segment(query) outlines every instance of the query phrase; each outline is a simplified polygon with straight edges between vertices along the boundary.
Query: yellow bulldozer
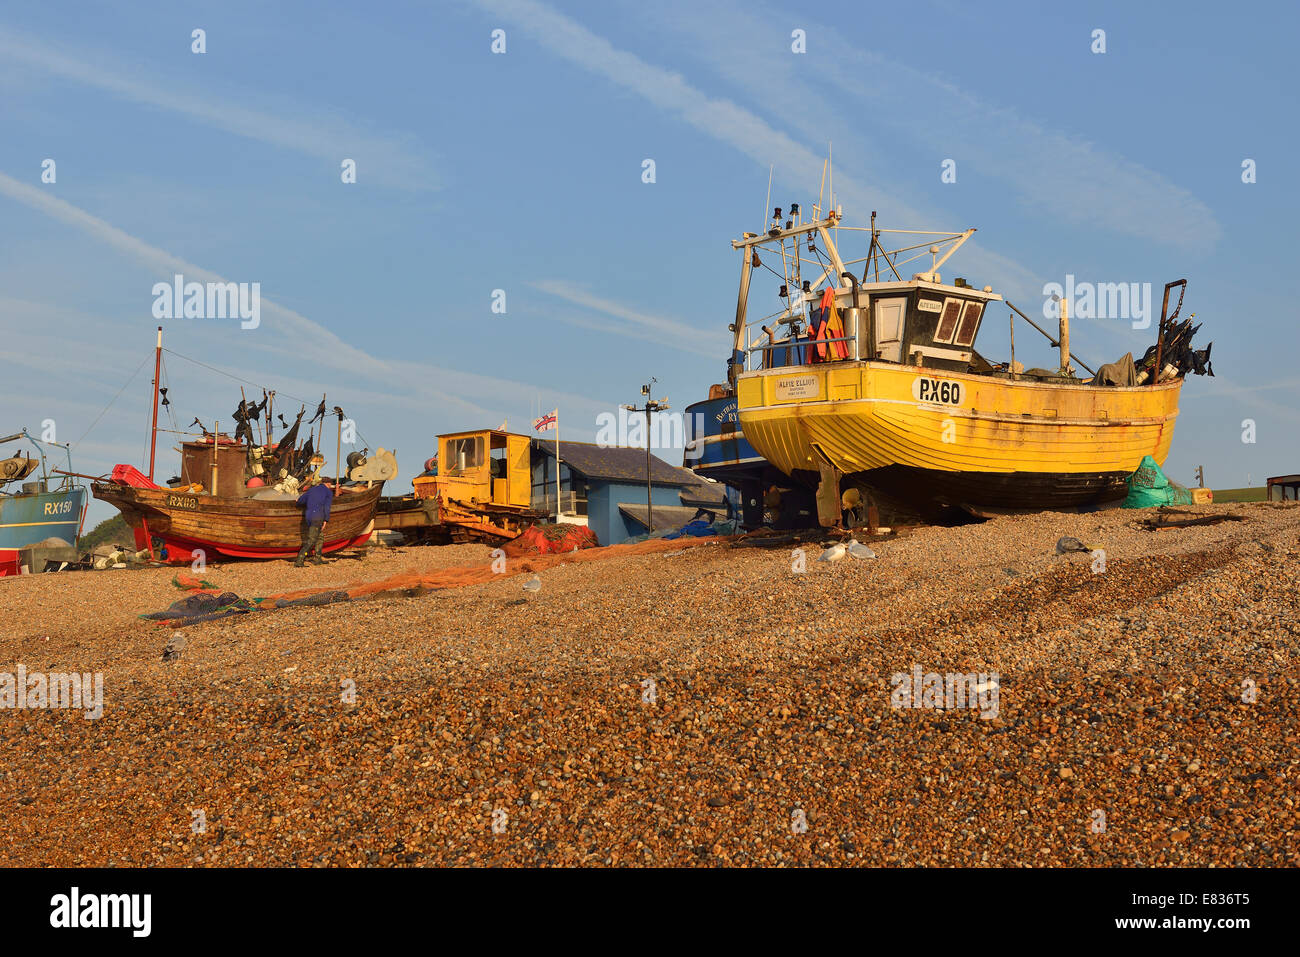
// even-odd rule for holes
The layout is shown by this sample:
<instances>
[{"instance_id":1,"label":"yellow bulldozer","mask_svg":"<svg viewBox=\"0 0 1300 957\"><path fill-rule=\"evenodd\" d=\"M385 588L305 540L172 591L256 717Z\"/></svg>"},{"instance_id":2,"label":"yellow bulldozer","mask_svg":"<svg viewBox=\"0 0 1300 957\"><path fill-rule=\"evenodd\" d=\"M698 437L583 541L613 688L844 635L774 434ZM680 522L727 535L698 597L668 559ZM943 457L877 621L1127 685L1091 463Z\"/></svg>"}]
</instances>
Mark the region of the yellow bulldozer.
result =
<instances>
[{"instance_id":1,"label":"yellow bulldozer","mask_svg":"<svg viewBox=\"0 0 1300 957\"><path fill-rule=\"evenodd\" d=\"M499 430L476 430L439 435L436 462L431 460L425 473L412 480L413 494L382 499L375 517L375 529L399 530L408 541L433 544L476 542L499 544L512 540L534 522L545 519L545 514L531 510L531 438Z\"/></svg>"}]
</instances>

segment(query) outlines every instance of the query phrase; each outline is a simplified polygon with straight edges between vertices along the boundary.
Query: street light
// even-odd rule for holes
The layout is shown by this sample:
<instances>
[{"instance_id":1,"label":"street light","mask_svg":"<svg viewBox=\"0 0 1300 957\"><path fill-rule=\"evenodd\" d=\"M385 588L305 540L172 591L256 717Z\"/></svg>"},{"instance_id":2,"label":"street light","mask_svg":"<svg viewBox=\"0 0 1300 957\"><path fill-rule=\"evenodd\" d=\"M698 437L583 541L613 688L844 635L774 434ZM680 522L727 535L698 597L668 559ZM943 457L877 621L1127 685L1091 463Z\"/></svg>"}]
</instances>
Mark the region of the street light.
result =
<instances>
[{"instance_id":1,"label":"street light","mask_svg":"<svg viewBox=\"0 0 1300 957\"><path fill-rule=\"evenodd\" d=\"M658 381L652 377L650 383L641 387L641 393L645 398L645 405L639 408L634 405L625 404L623 408L631 412L644 412L646 417L646 431L645 435L646 451L647 518L647 533L653 533L653 527L650 436L651 416L654 412L666 411L670 408L665 398L657 401L651 399L651 386Z\"/></svg>"}]
</instances>

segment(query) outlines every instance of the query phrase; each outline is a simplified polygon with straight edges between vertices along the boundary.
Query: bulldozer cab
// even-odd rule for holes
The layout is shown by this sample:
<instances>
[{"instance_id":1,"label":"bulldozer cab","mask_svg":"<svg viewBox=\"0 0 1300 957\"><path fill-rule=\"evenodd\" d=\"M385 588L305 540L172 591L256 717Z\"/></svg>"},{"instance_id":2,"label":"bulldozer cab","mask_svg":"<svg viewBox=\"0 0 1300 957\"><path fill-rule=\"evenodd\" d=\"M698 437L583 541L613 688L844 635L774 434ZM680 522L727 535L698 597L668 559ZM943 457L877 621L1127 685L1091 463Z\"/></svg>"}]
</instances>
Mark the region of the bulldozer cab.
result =
<instances>
[{"instance_id":1,"label":"bulldozer cab","mask_svg":"<svg viewBox=\"0 0 1300 957\"><path fill-rule=\"evenodd\" d=\"M482 430L439 435L439 473L433 480L439 494L464 502L492 503L496 505L528 507L531 494L530 443L529 437L496 430Z\"/></svg>"}]
</instances>

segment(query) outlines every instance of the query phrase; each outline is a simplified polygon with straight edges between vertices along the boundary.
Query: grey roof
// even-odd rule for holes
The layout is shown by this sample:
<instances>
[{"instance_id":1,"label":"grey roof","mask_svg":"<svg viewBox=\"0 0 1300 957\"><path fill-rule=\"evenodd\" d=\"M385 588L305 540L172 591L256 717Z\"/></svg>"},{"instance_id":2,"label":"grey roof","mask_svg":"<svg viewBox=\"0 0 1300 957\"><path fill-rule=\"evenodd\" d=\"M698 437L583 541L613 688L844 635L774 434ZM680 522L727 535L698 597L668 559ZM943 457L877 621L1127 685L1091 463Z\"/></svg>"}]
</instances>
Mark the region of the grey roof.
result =
<instances>
[{"instance_id":1,"label":"grey roof","mask_svg":"<svg viewBox=\"0 0 1300 957\"><path fill-rule=\"evenodd\" d=\"M725 487L722 483L702 481L698 484L681 488L679 495L682 505L687 506L725 509Z\"/></svg>"},{"instance_id":2,"label":"grey roof","mask_svg":"<svg viewBox=\"0 0 1300 957\"><path fill-rule=\"evenodd\" d=\"M602 447L592 443L570 442L562 439L560 443L560 460L574 471L589 479L603 481L646 483L646 453L644 448ZM688 469L671 465L651 453L651 483L658 485L695 486L703 481ZM533 446L535 451L554 456L556 443L542 439L534 439Z\"/></svg>"},{"instance_id":3,"label":"grey roof","mask_svg":"<svg viewBox=\"0 0 1300 957\"><path fill-rule=\"evenodd\" d=\"M671 530L678 529L693 519L698 509L680 506L668 506L654 505L653 510L654 527L650 531ZM647 507L643 504L619 504L619 511L644 527L647 525Z\"/></svg>"}]
</instances>

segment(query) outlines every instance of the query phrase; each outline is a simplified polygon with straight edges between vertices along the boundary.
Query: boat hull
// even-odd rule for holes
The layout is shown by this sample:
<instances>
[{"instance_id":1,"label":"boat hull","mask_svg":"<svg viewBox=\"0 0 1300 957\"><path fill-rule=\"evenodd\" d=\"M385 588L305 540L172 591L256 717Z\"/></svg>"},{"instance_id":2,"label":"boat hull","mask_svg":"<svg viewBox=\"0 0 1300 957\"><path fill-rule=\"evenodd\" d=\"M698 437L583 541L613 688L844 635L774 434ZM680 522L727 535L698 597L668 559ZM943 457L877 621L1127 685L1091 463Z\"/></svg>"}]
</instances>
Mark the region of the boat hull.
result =
<instances>
[{"instance_id":1,"label":"boat hull","mask_svg":"<svg viewBox=\"0 0 1300 957\"><path fill-rule=\"evenodd\" d=\"M19 550L54 536L75 546L84 516L87 498L85 487L76 486L52 491L0 496L0 575L17 574Z\"/></svg>"},{"instance_id":2,"label":"boat hull","mask_svg":"<svg viewBox=\"0 0 1300 957\"><path fill-rule=\"evenodd\" d=\"M752 529L768 524L778 528L799 527L816 513L812 498L802 491L789 491L790 475L775 468L748 442L740 425L736 397L730 394L692 403L686 410L687 432L684 465L697 474L724 484L738 492L740 499L740 516L742 527ZM765 491L773 486L786 489L784 508L775 514L768 511L764 502Z\"/></svg>"},{"instance_id":3,"label":"boat hull","mask_svg":"<svg viewBox=\"0 0 1300 957\"><path fill-rule=\"evenodd\" d=\"M239 558L268 559L292 557L300 550L304 532L303 510L293 501L272 501L175 492L167 489L138 488L114 483L97 483L91 487L95 497L115 505L136 532L137 547L146 548L145 524L150 537L166 545L168 560L191 560L195 553ZM334 552L366 542L373 528L374 513L382 491L382 483L378 483L366 490L336 495L322 541L322 552Z\"/></svg>"},{"instance_id":4,"label":"boat hull","mask_svg":"<svg viewBox=\"0 0 1300 957\"><path fill-rule=\"evenodd\" d=\"M745 438L739 424L737 401L734 396L722 396L693 403L686 410L687 433L684 465L700 475L738 486L747 480L760 478L769 465Z\"/></svg>"},{"instance_id":5,"label":"boat hull","mask_svg":"<svg viewBox=\"0 0 1300 957\"><path fill-rule=\"evenodd\" d=\"M746 437L760 454L782 471L814 484L826 462L850 479L914 505L1036 510L1066 508L1101 503L1123 494L1123 482L1147 454L1163 464L1172 440L1181 380L1154 387L1122 388L1017 380L876 362L840 362L743 374L737 382L738 415Z\"/></svg>"}]
</instances>

